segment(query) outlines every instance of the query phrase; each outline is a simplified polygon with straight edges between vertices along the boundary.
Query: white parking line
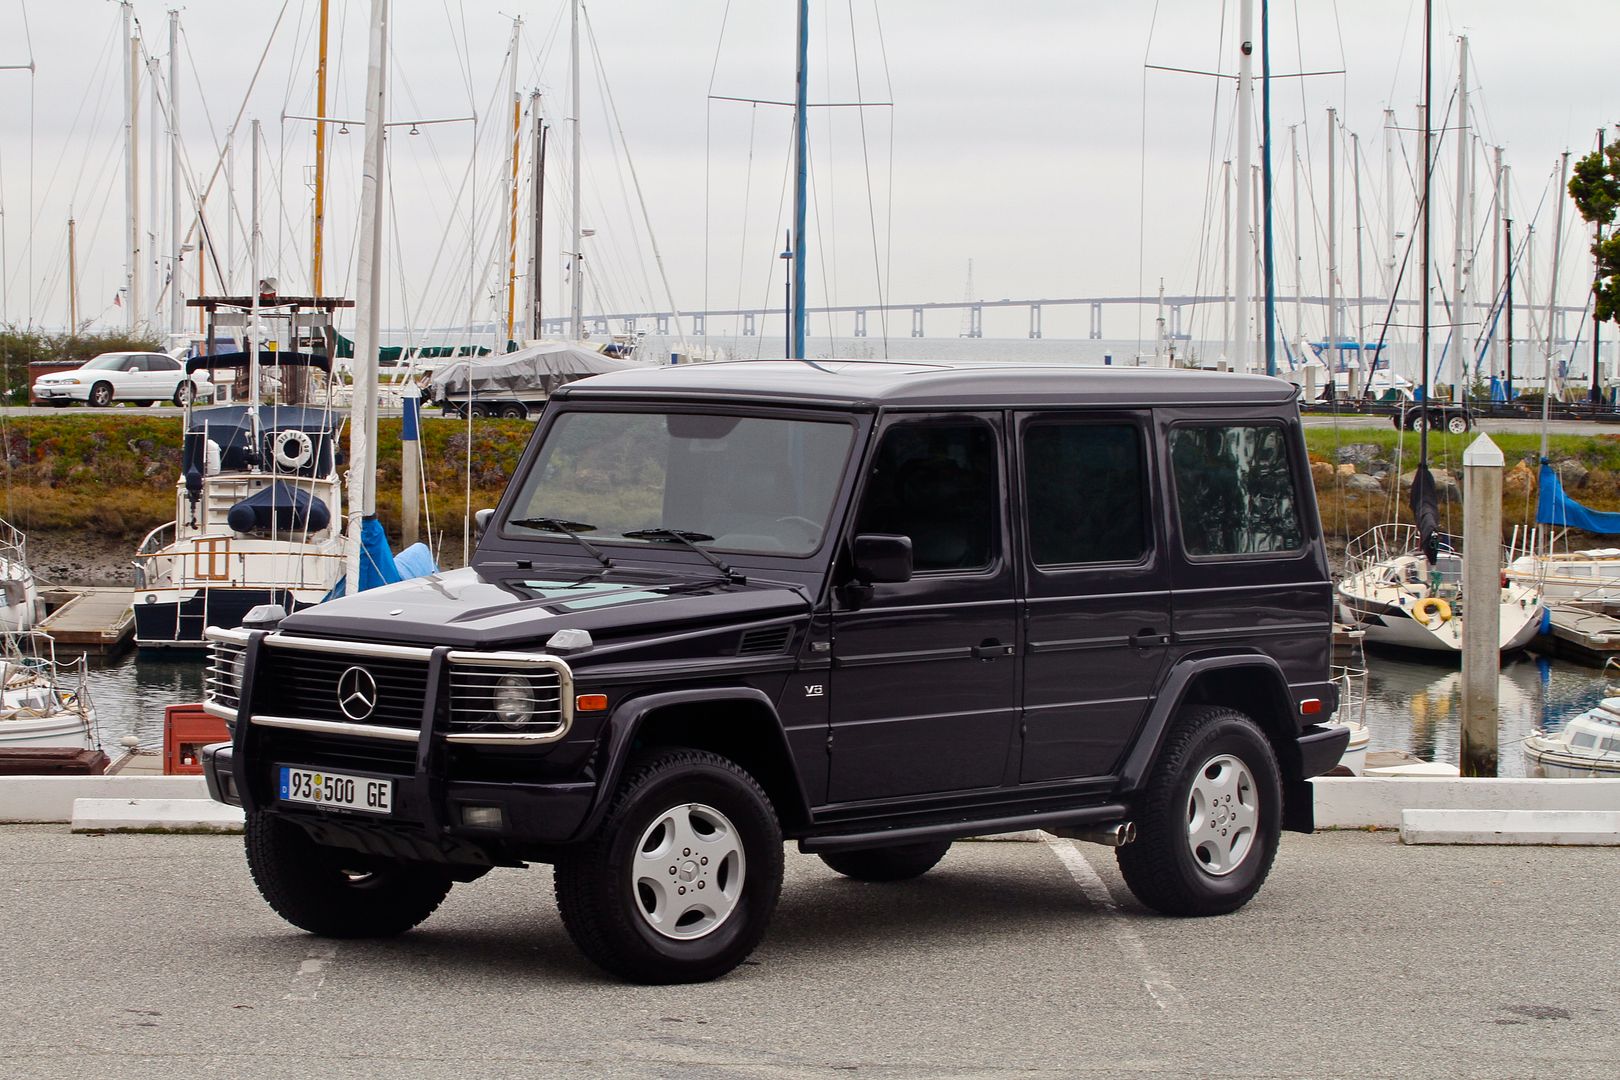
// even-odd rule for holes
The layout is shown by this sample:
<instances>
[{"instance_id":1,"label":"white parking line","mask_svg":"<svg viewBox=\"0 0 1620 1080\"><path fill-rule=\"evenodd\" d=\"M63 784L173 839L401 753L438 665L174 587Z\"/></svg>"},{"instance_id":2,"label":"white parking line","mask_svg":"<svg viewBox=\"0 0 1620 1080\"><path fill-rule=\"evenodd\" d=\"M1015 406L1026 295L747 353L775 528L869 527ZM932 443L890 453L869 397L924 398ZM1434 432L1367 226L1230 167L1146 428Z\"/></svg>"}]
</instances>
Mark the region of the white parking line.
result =
<instances>
[{"instance_id":1,"label":"white parking line","mask_svg":"<svg viewBox=\"0 0 1620 1080\"><path fill-rule=\"evenodd\" d=\"M319 991L325 980L325 968L335 956L335 948L330 946L312 948L308 957L301 962L298 971L294 977L291 990L284 995L284 1000L299 1002L311 1002L316 1000Z\"/></svg>"},{"instance_id":2,"label":"white parking line","mask_svg":"<svg viewBox=\"0 0 1620 1080\"><path fill-rule=\"evenodd\" d=\"M1047 840L1048 845L1062 862L1087 898L1107 920L1111 935L1122 954L1135 970L1146 990L1158 1007L1168 1014L1173 1011L1178 1017L1191 1019L1193 1015L1184 1010L1180 992L1152 963L1145 944L1120 911L1107 886L1074 843L1069 840L1054 837Z\"/></svg>"}]
</instances>

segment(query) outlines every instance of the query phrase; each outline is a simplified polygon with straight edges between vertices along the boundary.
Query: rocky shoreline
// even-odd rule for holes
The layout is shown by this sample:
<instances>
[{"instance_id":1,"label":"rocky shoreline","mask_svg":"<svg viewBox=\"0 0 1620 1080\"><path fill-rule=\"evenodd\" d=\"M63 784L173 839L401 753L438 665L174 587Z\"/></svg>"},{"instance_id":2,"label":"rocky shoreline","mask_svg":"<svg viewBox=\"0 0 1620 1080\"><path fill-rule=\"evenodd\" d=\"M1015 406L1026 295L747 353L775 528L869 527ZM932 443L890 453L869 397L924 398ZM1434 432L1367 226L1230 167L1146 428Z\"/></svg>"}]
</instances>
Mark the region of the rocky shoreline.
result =
<instances>
[{"instance_id":1,"label":"rocky shoreline","mask_svg":"<svg viewBox=\"0 0 1620 1080\"><path fill-rule=\"evenodd\" d=\"M28 534L28 559L36 578L42 585L133 586L133 558L137 541L88 533L54 530L40 530Z\"/></svg>"}]
</instances>

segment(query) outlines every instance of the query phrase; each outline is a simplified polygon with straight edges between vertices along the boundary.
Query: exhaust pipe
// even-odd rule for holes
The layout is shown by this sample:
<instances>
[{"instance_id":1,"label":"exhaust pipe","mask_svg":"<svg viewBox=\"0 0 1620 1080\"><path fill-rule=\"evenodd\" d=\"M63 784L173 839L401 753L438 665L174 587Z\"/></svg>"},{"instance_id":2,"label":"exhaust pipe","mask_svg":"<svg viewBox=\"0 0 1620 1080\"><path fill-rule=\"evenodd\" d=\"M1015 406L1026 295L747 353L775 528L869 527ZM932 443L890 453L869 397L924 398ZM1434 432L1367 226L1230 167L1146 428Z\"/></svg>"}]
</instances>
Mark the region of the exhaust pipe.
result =
<instances>
[{"instance_id":1,"label":"exhaust pipe","mask_svg":"<svg viewBox=\"0 0 1620 1080\"><path fill-rule=\"evenodd\" d=\"M1134 822L1127 821L1096 829L1061 829L1051 830L1054 834L1065 838L1117 848L1133 842L1136 837L1136 827Z\"/></svg>"}]
</instances>

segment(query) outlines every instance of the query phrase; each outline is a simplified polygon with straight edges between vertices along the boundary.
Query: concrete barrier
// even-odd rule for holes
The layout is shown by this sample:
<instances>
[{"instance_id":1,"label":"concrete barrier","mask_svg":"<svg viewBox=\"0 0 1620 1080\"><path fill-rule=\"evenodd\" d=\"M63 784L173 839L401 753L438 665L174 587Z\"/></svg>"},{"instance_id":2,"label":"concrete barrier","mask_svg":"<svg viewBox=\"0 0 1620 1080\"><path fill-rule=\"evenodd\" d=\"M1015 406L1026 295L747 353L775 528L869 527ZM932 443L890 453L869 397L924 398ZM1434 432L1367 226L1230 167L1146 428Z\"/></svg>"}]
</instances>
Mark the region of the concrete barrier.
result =
<instances>
[{"instance_id":1,"label":"concrete barrier","mask_svg":"<svg viewBox=\"0 0 1620 1080\"><path fill-rule=\"evenodd\" d=\"M1315 811L1317 828L1401 828L1403 811L1414 810L1620 811L1620 779L1452 778L1408 777L1377 778L1321 777L1311 780L1315 793Z\"/></svg>"},{"instance_id":2,"label":"concrete barrier","mask_svg":"<svg viewBox=\"0 0 1620 1080\"><path fill-rule=\"evenodd\" d=\"M0 823L41 822L62 823L72 820L74 800L84 798L157 799L207 799L206 782L199 776L114 775L110 776L17 776L0 779Z\"/></svg>"},{"instance_id":3,"label":"concrete barrier","mask_svg":"<svg viewBox=\"0 0 1620 1080\"><path fill-rule=\"evenodd\" d=\"M244 814L241 808L225 805L208 799L130 798L79 798L74 800L71 816L71 829L75 832L239 832L243 830Z\"/></svg>"},{"instance_id":4,"label":"concrete barrier","mask_svg":"<svg viewBox=\"0 0 1620 1080\"><path fill-rule=\"evenodd\" d=\"M1608 811L1498 810L1407 810L1402 813L1401 840L1406 844L1486 845L1620 846L1620 812Z\"/></svg>"}]
</instances>

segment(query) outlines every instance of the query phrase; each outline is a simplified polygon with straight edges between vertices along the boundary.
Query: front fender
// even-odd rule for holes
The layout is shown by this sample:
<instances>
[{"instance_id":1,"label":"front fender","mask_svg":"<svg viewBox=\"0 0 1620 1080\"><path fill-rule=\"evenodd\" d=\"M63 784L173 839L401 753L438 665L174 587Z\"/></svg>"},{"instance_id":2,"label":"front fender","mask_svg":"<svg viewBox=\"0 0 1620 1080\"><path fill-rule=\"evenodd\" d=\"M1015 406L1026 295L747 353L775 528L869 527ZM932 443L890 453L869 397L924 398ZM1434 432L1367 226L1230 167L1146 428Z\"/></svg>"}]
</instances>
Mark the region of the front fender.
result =
<instances>
[{"instance_id":1,"label":"front fender","mask_svg":"<svg viewBox=\"0 0 1620 1080\"><path fill-rule=\"evenodd\" d=\"M601 755L601 775L591 807L573 839L580 840L594 832L606 815L623 774L633 740L648 716L662 709L683 705L725 703L743 703L763 709L771 718L771 727L785 761L791 762L791 756L774 703L763 691L749 687L714 687L649 694L624 701L614 711L607 725ZM808 816L808 804L796 769L789 767L793 795L798 801L798 810Z\"/></svg>"}]
</instances>

